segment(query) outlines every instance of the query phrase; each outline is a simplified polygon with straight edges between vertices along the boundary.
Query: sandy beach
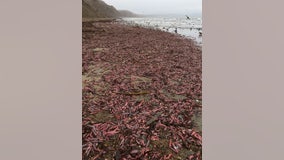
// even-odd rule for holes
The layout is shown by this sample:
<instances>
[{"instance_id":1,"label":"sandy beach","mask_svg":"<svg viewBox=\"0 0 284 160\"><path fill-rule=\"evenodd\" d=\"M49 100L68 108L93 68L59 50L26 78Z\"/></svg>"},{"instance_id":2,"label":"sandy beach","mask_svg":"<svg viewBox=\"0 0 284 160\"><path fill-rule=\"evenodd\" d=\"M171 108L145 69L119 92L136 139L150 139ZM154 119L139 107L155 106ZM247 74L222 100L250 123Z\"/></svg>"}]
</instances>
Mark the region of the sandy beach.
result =
<instances>
[{"instance_id":1,"label":"sandy beach","mask_svg":"<svg viewBox=\"0 0 284 160\"><path fill-rule=\"evenodd\" d=\"M83 160L95 160L136 160L140 159L157 160L175 159L179 160L201 160L202 148L201 112L202 108L202 51L200 47L195 45L193 41L180 36L158 30L144 28L137 26L128 26L115 21L107 21L101 22L83 22L82 26L83 32L82 38L83 50L82 56L83 102L83 109L82 113L83 119Z\"/></svg>"}]
</instances>

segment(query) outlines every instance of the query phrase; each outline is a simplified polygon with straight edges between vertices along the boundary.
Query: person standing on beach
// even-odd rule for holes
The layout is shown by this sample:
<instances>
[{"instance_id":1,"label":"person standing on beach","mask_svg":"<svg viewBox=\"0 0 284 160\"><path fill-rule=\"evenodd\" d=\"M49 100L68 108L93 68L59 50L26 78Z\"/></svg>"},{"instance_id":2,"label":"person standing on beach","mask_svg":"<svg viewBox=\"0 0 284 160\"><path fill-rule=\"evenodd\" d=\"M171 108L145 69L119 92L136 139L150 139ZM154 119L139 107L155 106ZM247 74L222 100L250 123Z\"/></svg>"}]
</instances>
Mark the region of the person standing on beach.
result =
<instances>
[{"instance_id":1,"label":"person standing on beach","mask_svg":"<svg viewBox=\"0 0 284 160\"><path fill-rule=\"evenodd\" d=\"M175 31L176 34L177 32L177 28L176 27L174 31Z\"/></svg>"}]
</instances>

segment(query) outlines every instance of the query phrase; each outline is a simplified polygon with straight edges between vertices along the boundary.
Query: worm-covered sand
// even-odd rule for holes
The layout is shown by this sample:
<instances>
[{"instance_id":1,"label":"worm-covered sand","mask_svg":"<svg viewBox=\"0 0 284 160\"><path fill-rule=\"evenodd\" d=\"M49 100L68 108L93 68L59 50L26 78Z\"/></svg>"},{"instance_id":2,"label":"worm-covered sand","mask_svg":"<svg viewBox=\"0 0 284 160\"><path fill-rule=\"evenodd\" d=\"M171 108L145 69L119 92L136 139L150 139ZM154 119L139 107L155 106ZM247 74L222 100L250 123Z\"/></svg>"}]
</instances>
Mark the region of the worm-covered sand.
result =
<instances>
[{"instance_id":1,"label":"worm-covered sand","mask_svg":"<svg viewBox=\"0 0 284 160\"><path fill-rule=\"evenodd\" d=\"M82 102L83 108L82 112L83 120L82 128L83 136L83 160L164 160L171 159L183 160L187 159L197 160L201 160L202 146L201 116L202 100L202 83L201 79L202 65L202 56L200 47L195 46L193 41L176 35L157 30L147 29L139 27L124 25L114 21L112 22L83 22L83 42L82 65L83 93Z\"/></svg>"}]
</instances>

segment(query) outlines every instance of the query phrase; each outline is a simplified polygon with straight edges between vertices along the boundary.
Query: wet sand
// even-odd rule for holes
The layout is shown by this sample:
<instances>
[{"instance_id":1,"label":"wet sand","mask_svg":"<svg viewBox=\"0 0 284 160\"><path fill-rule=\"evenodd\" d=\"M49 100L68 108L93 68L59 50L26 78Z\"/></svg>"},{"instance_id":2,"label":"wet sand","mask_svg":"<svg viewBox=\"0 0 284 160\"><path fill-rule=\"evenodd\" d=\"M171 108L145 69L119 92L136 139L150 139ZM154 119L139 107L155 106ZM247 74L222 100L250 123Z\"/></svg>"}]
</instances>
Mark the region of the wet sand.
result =
<instances>
[{"instance_id":1,"label":"wet sand","mask_svg":"<svg viewBox=\"0 0 284 160\"><path fill-rule=\"evenodd\" d=\"M82 113L83 117L83 160L95 159L99 160L112 159L118 160L155 159L195 159L193 160L201 159L202 147L201 132L202 84L201 77L202 65L202 51L200 47L195 45L193 41L179 36L158 30L148 29L135 26L127 26L114 21L94 22L83 22L83 33L82 37L83 49L82 57L83 99L83 109Z\"/></svg>"}]
</instances>

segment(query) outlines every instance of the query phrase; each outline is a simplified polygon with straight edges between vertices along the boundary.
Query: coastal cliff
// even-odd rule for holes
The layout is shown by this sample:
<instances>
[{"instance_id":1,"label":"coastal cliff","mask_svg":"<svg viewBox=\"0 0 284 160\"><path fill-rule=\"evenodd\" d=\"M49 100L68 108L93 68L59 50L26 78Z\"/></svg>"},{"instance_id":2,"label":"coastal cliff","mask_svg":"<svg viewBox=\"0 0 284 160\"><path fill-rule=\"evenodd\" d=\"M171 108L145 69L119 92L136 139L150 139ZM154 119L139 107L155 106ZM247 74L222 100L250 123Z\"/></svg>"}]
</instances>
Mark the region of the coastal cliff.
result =
<instances>
[{"instance_id":1,"label":"coastal cliff","mask_svg":"<svg viewBox=\"0 0 284 160\"><path fill-rule=\"evenodd\" d=\"M139 16L129 11L125 10L118 10L114 7L105 3L104 1L100 0L82 0L82 17L85 18L111 18L130 17L134 17Z\"/></svg>"}]
</instances>

